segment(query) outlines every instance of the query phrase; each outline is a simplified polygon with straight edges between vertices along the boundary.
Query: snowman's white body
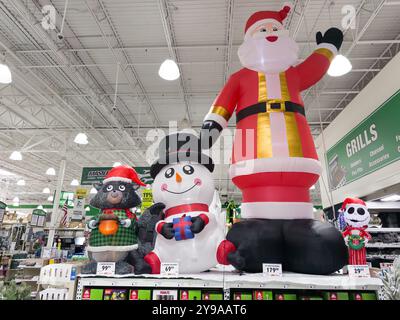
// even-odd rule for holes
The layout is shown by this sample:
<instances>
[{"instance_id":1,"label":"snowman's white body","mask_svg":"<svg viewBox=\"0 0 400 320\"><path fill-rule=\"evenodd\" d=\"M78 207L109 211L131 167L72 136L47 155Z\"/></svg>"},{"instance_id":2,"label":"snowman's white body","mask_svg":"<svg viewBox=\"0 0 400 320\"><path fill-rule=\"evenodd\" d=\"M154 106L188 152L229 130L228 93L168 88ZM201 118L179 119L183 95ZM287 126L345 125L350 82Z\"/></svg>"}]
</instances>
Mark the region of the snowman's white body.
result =
<instances>
[{"instance_id":1,"label":"snowman's white body","mask_svg":"<svg viewBox=\"0 0 400 320\"><path fill-rule=\"evenodd\" d=\"M201 180L201 185L195 187L191 190L180 195L174 194L168 194L162 190L162 185L166 182L170 182L167 186L177 191L177 183L172 183L164 177L165 172L171 167L177 172L189 163L180 163L164 168L157 176L153 184L153 192L154 202L163 202L166 206L165 211L173 207L195 203L209 206L208 212L204 210L198 211L192 211L176 214L169 216L161 222L172 223L174 218L178 218L184 215L193 217L203 214L207 215L209 219L208 223L201 232L194 235L194 238L184 240L166 239L162 234L157 234L155 245L153 252L157 255L161 263L166 262L171 263L175 262L179 263L179 273L196 273L208 270L218 264L217 257L217 251L218 247L225 237L225 220L220 210L218 194L215 190L211 173L202 165L190 163L194 170L197 174L192 177L186 177L182 171L182 183L181 189L185 190L191 187L196 179ZM189 181L183 183L185 179Z\"/></svg>"}]
</instances>

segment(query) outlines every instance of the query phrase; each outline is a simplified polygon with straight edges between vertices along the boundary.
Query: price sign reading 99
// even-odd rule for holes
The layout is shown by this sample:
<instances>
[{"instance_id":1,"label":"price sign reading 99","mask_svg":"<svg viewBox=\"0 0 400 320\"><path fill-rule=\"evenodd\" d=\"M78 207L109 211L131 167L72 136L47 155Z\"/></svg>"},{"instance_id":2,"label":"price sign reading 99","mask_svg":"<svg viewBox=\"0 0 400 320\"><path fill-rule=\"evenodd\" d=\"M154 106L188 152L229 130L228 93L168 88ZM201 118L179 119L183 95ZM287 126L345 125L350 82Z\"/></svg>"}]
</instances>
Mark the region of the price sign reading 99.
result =
<instances>
[{"instance_id":1,"label":"price sign reading 99","mask_svg":"<svg viewBox=\"0 0 400 320\"><path fill-rule=\"evenodd\" d=\"M107 276L111 276L115 274L115 262L100 262L98 263L97 264L97 270L96 274L99 275Z\"/></svg>"},{"instance_id":2,"label":"price sign reading 99","mask_svg":"<svg viewBox=\"0 0 400 320\"><path fill-rule=\"evenodd\" d=\"M263 275L267 277L282 277L282 265L280 264L273 264L263 263Z\"/></svg>"}]
</instances>

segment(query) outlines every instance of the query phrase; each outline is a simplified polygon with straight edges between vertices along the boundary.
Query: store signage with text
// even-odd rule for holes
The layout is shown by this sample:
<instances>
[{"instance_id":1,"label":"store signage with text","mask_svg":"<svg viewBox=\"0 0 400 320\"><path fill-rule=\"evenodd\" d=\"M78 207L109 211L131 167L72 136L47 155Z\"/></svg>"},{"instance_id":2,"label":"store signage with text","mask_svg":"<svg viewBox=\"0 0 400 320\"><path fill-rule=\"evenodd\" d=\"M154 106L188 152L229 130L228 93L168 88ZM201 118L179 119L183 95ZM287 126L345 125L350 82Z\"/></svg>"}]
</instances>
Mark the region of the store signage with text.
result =
<instances>
[{"instance_id":1,"label":"store signage with text","mask_svg":"<svg viewBox=\"0 0 400 320\"><path fill-rule=\"evenodd\" d=\"M179 264L177 263L161 263L161 269L160 267L161 273L161 275L168 276L177 276L179 273Z\"/></svg>"},{"instance_id":2,"label":"store signage with text","mask_svg":"<svg viewBox=\"0 0 400 320\"><path fill-rule=\"evenodd\" d=\"M109 276L111 276L115 274L115 262L98 262L97 264L97 268L96 275Z\"/></svg>"},{"instance_id":3,"label":"store signage with text","mask_svg":"<svg viewBox=\"0 0 400 320\"><path fill-rule=\"evenodd\" d=\"M108 171L112 169L112 167L84 167L82 170L81 185L92 185L95 183L102 182L105 176L107 175ZM134 167L140 178L145 184L152 184L153 180L150 175L150 167Z\"/></svg>"},{"instance_id":4,"label":"store signage with text","mask_svg":"<svg viewBox=\"0 0 400 320\"><path fill-rule=\"evenodd\" d=\"M399 124L400 114L400 91L398 91L371 114L347 134L338 142L326 152L326 156L330 186L332 190L334 190L386 166L392 162L400 160L400 128Z\"/></svg>"},{"instance_id":5,"label":"store signage with text","mask_svg":"<svg viewBox=\"0 0 400 320\"><path fill-rule=\"evenodd\" d=\"M282 265L280 264L275 264L263 263L263 276L270 277L282 277Z\"/></svg>"}]
</instances>

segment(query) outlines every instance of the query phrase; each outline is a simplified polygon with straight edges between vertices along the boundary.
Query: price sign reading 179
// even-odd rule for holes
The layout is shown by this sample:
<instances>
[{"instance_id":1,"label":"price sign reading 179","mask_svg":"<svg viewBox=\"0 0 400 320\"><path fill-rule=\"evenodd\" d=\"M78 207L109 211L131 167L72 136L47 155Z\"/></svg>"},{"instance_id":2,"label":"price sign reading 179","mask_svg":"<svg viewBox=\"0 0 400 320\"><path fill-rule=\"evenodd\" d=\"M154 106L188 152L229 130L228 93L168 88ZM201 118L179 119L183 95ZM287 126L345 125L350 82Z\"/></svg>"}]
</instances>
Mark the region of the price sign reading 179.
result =
<instances>
[{"instance_id":1,"label":"price sign reading 179","mask_svg":"<svg viewBox=\"0 0 400 320\"><path fill-rule=\"evenodd\" d=\"M263 263L263 275L269 277L282 277L282 265L280 264L273 264Z\"/></svg>"}]
</instances>

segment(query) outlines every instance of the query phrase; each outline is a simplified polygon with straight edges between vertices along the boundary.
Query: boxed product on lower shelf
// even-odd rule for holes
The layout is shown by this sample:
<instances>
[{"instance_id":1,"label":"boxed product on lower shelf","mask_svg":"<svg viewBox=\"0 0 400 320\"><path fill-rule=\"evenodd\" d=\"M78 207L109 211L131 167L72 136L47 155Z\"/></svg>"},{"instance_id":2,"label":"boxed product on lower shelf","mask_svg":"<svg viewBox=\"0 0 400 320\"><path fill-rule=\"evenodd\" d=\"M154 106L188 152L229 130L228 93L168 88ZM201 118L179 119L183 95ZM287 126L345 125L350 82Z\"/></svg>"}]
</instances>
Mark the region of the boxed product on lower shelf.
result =
<instances>
[{"instance_id":1,"label":"boxed product on lower shelf","mask_svg":"<svg viewBox=\"0 0 400 320\"><path fill-rule=\"evenodd\" d=\"M197 290L189 289L191 290L187 289L189 290L180 290L180 300L202 300L202 295L201 290Z\"/></svg>"},{"instance_id":2,"label":"boxed product on lower shelf","mask_svg":"<svg viewBox=\"0 0 400 320\"><path fill-rule=\"evenodd\" d=\"M223 294L222 292L214 291L203 291L202 294L202 300L223 300Z\"/></svg>"},{"instance_id":3,"label":"boxed product on lower shelf","mask_svg":"<svg viewBox=\"0 0 400 320\"><path fill-rule=\"evenodd\" d=\"M153 300L178 300L178 290L162 289L160 290L153 290Z\"/></svg>"},{"instance_id":4,"label":"boxed product on lower shelf","mask_svg":"<svg viewBox=\"0 0 400 320\"><path fill-rule=\"evenodd\" d=\"M275 293L275 300L297 300L297 295L295 293L279 292L277 293Z\"/></svg>"},{"instance_id":5,"label":"boxed product on lower shelf","mask_svg":"<svg viewBox=\"0 0 400 320\"><path fill-rule=\"evenodd\" d=\"M323 293L324 299L325 300L349 300L349 293L347 292L334 292L328 291Z\"/></svg>"},{"instance_id":6,"label":"boxed product on lower shelf","mask_svg":"<svg viewBox=\"0 0 400 320\"><path fill-rule=\"evenodd\" d=\"M145 289L131 289L129 295L129 300L151 300L151 290Z\"/></svg>"},{"instance_id":7,"label":"boxed product on lower shelf","mask_svg":"<svg viewBox=\"0 0 400 320\"><path fill-rule=\"evenodd\" d=\"M104 292L103 300L127 300L128 294L128 290L126 289L117 289L113 288L111 289L105 289Z\"/></svg>"}]
</instances>

